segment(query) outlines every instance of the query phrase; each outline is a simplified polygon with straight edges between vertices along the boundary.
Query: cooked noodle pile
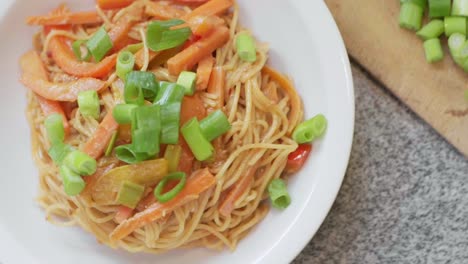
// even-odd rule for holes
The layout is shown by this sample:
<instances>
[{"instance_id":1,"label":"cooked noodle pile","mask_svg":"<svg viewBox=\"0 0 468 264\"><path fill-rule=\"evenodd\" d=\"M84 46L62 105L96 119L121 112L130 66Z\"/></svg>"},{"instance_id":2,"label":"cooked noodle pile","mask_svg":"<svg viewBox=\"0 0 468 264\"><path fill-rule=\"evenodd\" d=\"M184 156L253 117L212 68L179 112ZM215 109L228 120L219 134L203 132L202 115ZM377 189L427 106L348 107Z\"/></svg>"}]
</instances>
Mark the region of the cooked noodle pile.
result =
<instances>
[{"instance_id":1,"label":"cooked noodle pile","mask_svg":"<svg viewBox=\"0 0 468 264\"><path fill-rule=\"evenodd\" d=\"M112 241L108 236L119 225L114 218L119 205L100 205L93 201L88 189L78 196L72 197L65 194L57 166L52 161L46 153L50 146L43 123L45 118L34 92L29 92L27 113L32 131L32 152L39 170L40 184L39 204L44 208L49 221L66 226L79 225L96 236L98 241L113 247L119 247L132 252L144 251L157 253L181 247L205 247L215 249L229 248L233 250L239 241L258 223L264 218L270 207L265 201L267 185L271 180L282 176L287 162L287 156L297 148L297 144L290 138L290 133L302 119L302 106L291 97L297 97L294 91L285 89L273 78L263 70L268 58L268 45L257 43L257 59L255 63L242 62L236 54L234 41L237 34L245 30L238 24L238 10L236 6L222 17L230 29L230 41L215 52L216 66L222 66L226 72L224 110L233 128L214 142L216 153L214 162L195 162L192 171L207 167L216 178L215 186L202 194L196 199L168 213L162 218L136 230L128 236L118 241ZM82 116L75 103L66 103L70 113L71 132L65 141L77 149L81 149L99 126L99 121L117 104L123 102L123 83L114 73L107 76L107 87L100 92L101 115L99 120ZM50 74L50 80L54 82L64 82L78 79L63 72L47 54L48 44L51 37L59 35L74 39L88 39L101 25L91 26L75 26L69 31L55 30L46 37L42 31L35 37L34 44ZM249 170L254 170L254 179L236 203L233 212L226 217L219 213L220 202L233 185L249 173ZM137 5L144 5L146 1L136 1L132 6L116 11L106 11L98 10L106 29L112 28L116 20L127 15L130 9ZM152 66L149 62L149 52L145 46L145 60L142 70L152 71L160 81L175 81L177 77L170 75L166 64L159 66ZM135 40L144 41L144 29L151 17L142 16L128 35ZM113 156L98 158L98 174L124 164ZM199 93L209 112L216 104L216 95L205 92Z\"/></svg>"}]
</instances>

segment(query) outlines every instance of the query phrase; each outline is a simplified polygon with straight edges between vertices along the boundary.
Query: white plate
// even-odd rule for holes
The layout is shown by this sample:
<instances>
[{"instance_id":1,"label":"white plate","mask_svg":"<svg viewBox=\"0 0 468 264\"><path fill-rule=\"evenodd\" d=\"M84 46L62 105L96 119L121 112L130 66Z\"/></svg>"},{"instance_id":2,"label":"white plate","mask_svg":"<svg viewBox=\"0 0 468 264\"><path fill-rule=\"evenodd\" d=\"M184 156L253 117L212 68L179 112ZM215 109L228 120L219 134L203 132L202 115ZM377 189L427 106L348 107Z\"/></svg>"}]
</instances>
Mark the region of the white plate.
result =
<instances>
[{"instance_id":1,"label":"white plate","mask_svg":"<svg viewBox=\"0 0 468 264\"><path fill-rule=\"evenodd\" d=\"M0 119L2 123L0 131L0 144L4 150L0 152L0 164L2 171L0 178L0 263L6 264L21 263L216 263L285 263L292 260L313 236L326 216L340 187L347 165L353 136L354 114L354 98L352 80L348 58L336 26L323 1L297 0L240 0L243 24L251 28L260 40L271 43L270 63L280 70L292 76L305 104L307 117L323 112L330 122L326 137L316 146L305 168L290 181L289 188L292 198L292 206L281 212L274 210L241 242L235 252L217 252L200 249L178 251L162 255L133 254L112 250L97 243L94 237L77 227L72 228L56 227L45 220L44 213L36 204L34 200L38 192L37 172L33 164L30 153L29 130L24 114L26 105L25 90L19 83L18 57L31 47L31 36L36 29L24 25L25 16L46 13L64 0L43 0L39 1L19 0L1 0L0 5L0 28L1 80ZM72 8L87 9L92 8L93 0L70 1Z\"/></svg>"}]
</instances>

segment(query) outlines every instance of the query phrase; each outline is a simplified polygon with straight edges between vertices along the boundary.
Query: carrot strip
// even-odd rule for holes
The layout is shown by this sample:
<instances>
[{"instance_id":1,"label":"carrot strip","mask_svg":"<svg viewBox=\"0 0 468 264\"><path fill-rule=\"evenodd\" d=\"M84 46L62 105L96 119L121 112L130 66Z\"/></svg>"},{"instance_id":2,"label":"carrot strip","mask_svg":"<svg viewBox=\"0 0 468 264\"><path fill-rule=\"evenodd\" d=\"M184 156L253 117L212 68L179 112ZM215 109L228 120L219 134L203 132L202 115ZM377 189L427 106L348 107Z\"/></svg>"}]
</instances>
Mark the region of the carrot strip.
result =
<instances>
[{"instance_id":1,"label":"carrot strip","mask_svg":"<svg viewBox=\"0 0 468 264\"><path fill-rule=\"evenodd\" d=\"M182 70L188 70L192 68L201 60L223 45L228 41L230 36L229 31L226 27L219 27L214 30L211 34L200 40L167 61L170 74L174 75L178 75Z\"/></svg>"},{"instance_id":2,"label":"carrot strip","mask_svg":"<svg viewBox=\"0 0 468 264\"><path fill-rule=\"evenodd\" d=\"M216 109L220 109L224 106L225 88L225 72L223 68L219 66L213 69L209 83L207 92L213 94L217 96L216 101Z\"/></svg>"},{"instance_id":3,"label":"carrot strip","mask_svg":"<svg viewBox=\"0 0 468 264\"><path fill-rule=\"evenodd\" d=\"M66 38L57 36L51 39L49 45L49 49L56 64L65 72L72 75L79 77L89 77L100 78L105 76L109 74L116 64L116 60L117 54L114 54L105 58L98 63L92 63L79 61L72 52L66 42Z\"/></svg>"},{"instance_id":4,"label":"carrot strip","mask_svg":"<svg viewBox=\"0 0 468 264\"><path fill-rule=\"evenodd\" d=\"M225 21L222 19L216 16L196 16L194 17L190 17L187 21L187 23L186 23L172 27L170 28L173 30L182 28L189 27L194 35L203 36L205 36L212 32L215 28L220 27L225 25Z\"/></svg>"},{"instance_id":5,"label":"carrot strip","mask_svg":"<svg viewBox=\"0 0 468 264\"><path fill-rule=\"evenodd\" d=\"M70 13L70 11L66 4L62 3L56 8L52 10L49 14L50 15L61 15L65 14ZM54 29L59 30L69 30L71 29L71 25L57 25L51 26L45 25L44 28L44 34L47 35Z\"/></svg>"},{"instance_id":6,"label":"carrot strip","mask_svg":"<svg viewBox=\"0 0 468 264\"><path fill-rule=\"evenodd\" d=\"M230 0L211 0L198 7L191 12L187 15L182 18L182 19L186 21L190 19L191 18L198 16L210 16L219 15L223 13L229 9L232 5L234 3Z\"/></svg>"},{"instance_id":7,"label":"carrot strip","mask_svg":"<svg viewBox=\"0 0 468 264\"><path fill-rule=\"evenodd\" d=\"M121 223L126 220L132 216L134 210L131 208L124 206L119 206L117 210L117 212L115 216L114 215L114 219L117 223Z\"/></svg>"},{"instance_id":8,"label":"carrot strip","mask_svg":"<svg viewBox=\"0 0 468 264\"><path fill-rule=\"evenodd\" d=\"M238 180L225 197L220 206L219 209L220 214L226 217L229 216L234 209L235 204L239 199L247 190L251 185L254 179L254 176L258 166L252 166L243 177Z\"/></svg>"},{"instance_id":9,"label":"carrot strip","mask_svg":"<svg viewBox=\"0 0 468 264\"><path fill-rule=\"evenodd\" d=\"M211 54L200 61L197 68L197 81L196 86L197 90L203 90L207 89L208 83L209 83L215 61L215 60Z\"/></svg>"},{"instance_id":10,"label":"carrot strip","mask_svg":"<svg viewBox=\"0 0 468 264\"><path fill-rule=\"evenodd\" d=\"M133 3L134 0L97 0L97 3L100 8L105 10L122 8L126 7Z\"/></svg>"},{"instance_id":11,"label":"carrot strip","mask_svg":"<svg viewBox=\"0 0 468 264\"><path fill-rule=\"evenodd\" d=\"M301 116L301 104L302 106L301 100L290 80L283 75L268 66L266 66L262 69L262 73L270 76L273 80L277 82L284 91L288 94L291 101L291 109L289 115L289 120L290 126L288 132L291 133L295 129L296 125L300 122Z\"/></svg>"},{"instance_id":12,"label":"carrot strip","mask_svg":"<svg viewBox=\"0 0 468 264\"><path fill-rule=\"evenodd\" d=\"M137 3L126 9L126 15L121 17L108 33L109 36L112 41L113 45L113 50L118 51L125 47L126 47L129 38L128 33L138 20L143 14L143 10L144 6ZM112 0L110 1L113 3L115 2ZM134 1L132 0L129 2L131 3ZM118 2L120 1L115 1Z\"/></svg>"},{"instance_id":13,"label":"carrot strip","mask_svg":"<svg viewBox=\"0 0 468 264\"><path fill-rule=\"evenodd\" d=\"M27 87L39 95L47 99L55 101L76 101L79 92L89 90L99 90L105 87L105 83L102 81L97 79L87 78L80 79L76 81L65 83L52 83L48 81L48 74L39 56L36 51L29 51L20 58L20 66L23 72L20 81Z\"/></svg>"},{"instance_id":14,"label":"carrot strip","mask_svg":"<svg viewBox=\"0 0 468 264\"><path fill-rule=\"evenodd\" d=\"M164 4L159 3L161 2L153 2L147 1L146 6L145 13L148 15L161 20L168 20L174 18L180 18L187 14L185 10L174 7L170 5Z\"/></svg>"},{"instance_id":15,"label":"carrot strip","mask_svg":"<svg viewBox=\"0 0 468 264\"><path fill-rule=\"evenodd\" d=\"M183 190L173 199L165 203L155 203L144 211L138 213L121 223L110 235L110 240L116 241L124 238L137 229L149 223L160 219L177 208L191 201L198 199L199 195L214 185L216 181L214 176L206 169L199 170L195 172L189 177Z\"/></svg>"},{"instance_id":16,"label":"carrot strip","mask_svg":"<svg viewBox=\"0 0 468 264\"><path fill-rule=\"evenodd\" d=\"M92 24L101 23L102 21L101 17L96 12L92 11L88 11L84 12L68 13L47 15L43 16L32 16L27 18L26 23L29 25L43 25L41 26L50 25L69 25L74 24L72 25Z\"/></svg>"},{"instance_id":17,"label":"carrot strip","mask_svg":"<svg viewBox=\"0 0 468 264\"><path fill-rule=\"evenodd\" d=\"M194 117L197 117L198 121L206 117L207 113L203 101L197 92L195 95L191 96L185 96L182 101L181 107L180 120L180 124L183 125L188 121Z\"/></svg>"},{"instance_id":18,"label":"carrot strip","mask_svg":"<svg viewBox=\"0 0 468 264\"><path fill-rule=\"evenodd\" d=\"M83 149L84 152L93 158L96 159L100 158L104 153L113 134L118 128L118 123L114 120L113 116L112 111L109 111L104 118L97 129L94 134L84 146Z\"/></svg>"}]
</instances>

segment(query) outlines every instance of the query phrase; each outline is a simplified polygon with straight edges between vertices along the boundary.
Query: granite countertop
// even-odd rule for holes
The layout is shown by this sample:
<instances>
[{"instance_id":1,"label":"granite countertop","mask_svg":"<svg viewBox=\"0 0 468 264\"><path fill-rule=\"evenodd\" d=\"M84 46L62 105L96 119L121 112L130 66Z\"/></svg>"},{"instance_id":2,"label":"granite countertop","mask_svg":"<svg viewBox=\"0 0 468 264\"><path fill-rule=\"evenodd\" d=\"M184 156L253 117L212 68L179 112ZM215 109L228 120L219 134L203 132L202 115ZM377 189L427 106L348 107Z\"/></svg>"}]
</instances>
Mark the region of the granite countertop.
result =
<instances>
[{"instance_id":1,"label":"granite countertop","mask_svg":"<svg viewBox=\"0 0 468 264\"><path fill-rule=\"evenodd\" d=\"M352 63L356 100L356 120L353 146L349 165L343 184L336 200L329 214L316 235L292 264L325 263L404 263L468 263L468 160L440 136L427 124L412 112L356 63Z\"/></svg>"}]
</instances>

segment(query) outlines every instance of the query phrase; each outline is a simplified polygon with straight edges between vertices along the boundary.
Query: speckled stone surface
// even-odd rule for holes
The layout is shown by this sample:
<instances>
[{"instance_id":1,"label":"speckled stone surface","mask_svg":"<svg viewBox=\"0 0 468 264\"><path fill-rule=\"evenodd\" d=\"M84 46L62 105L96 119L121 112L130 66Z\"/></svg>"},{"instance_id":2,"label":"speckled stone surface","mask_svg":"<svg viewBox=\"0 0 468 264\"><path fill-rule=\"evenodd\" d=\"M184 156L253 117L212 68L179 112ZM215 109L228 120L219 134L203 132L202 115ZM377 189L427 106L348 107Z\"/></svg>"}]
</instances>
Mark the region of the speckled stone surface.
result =
<instances>
[{"instance_id":1,"label":"speckled stone surface","mask_svg":"<svg viewBox=\"0 0 468 264\"><path fill-rule=\"evenodd\" d=\"M334 205L319 231L293 263L298 264L321 263L360 263L398 263L409 264L468 263L468 160L458 152L431 128L379 84L373 81L359 66L353 65L353 70L356 98L356 113L355 136L350 162L344 182Z\"/></svg>"}]
</instances>

